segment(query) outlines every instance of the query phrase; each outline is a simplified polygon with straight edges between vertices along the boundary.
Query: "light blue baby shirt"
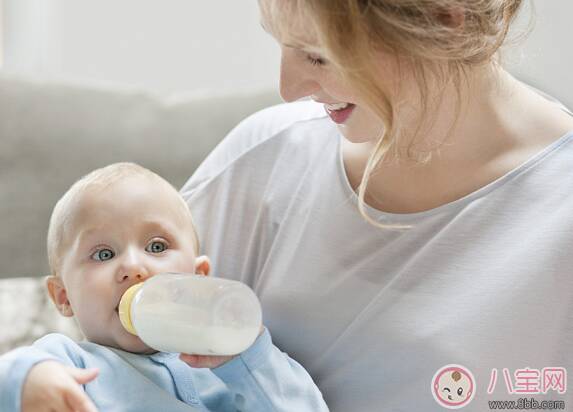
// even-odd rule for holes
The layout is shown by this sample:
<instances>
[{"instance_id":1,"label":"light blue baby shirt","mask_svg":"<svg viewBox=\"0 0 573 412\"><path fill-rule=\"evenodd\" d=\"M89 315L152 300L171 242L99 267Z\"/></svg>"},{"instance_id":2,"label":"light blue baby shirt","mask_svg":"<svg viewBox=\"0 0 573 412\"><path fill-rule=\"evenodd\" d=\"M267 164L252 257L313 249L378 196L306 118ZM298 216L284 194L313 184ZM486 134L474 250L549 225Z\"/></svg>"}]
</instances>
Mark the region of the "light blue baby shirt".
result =
<instances>
[{"instance_id":1,"label":"light blue baby shirt","mask_svg":"<svg viewBox=\"0 0 573 412\"><path fill-rule=\"evenodd\" d=\"M31 368L39 362L51 359L79 368L99 368L99 376L83 387L100 412L217 411L228 412L247 411L251 412L262 411L328 411L321 394L306 371L297 363L273 345L269 333L267 329L250 348L232 360L215 369L191 368L179 359L178 354L160 352L150 355L135 354L89 342L75 342L62 334L50 334L38 340L31 346L16 349L0 357L0 412L19 412L21 408L21 395L24 382Z\"/></svg>"}]
</instances>

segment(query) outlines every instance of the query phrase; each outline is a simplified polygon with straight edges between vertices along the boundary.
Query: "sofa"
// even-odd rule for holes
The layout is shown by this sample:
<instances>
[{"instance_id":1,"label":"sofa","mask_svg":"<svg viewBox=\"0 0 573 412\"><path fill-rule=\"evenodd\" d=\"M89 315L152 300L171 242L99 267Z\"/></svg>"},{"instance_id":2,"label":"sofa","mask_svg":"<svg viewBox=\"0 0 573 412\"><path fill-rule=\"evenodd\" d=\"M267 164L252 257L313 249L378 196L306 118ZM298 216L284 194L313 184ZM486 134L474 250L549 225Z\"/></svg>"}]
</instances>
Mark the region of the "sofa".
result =
<instances>
[{"instance_id":1,"label":"sofa","mask_svg":"<svg viewBox=\"0 0 573 412\"><path fill-rule=\"evenodd\" d=\"M0 214L1 218L0 247L0 354L18 345L28 344L48 332L59 331L79 340L81 335L73 320L58 315L46 295L44 284L48 269L45 241L50 214L57 200L75 180L96 168L118 161L133 161L151 169L179 188L226 133L251 113L281 102L276 91L264 91L233 95L182 94L176 95L160 95L116 85L34 78L5 73L0 75Z\"/></svg>"}]
</instances>

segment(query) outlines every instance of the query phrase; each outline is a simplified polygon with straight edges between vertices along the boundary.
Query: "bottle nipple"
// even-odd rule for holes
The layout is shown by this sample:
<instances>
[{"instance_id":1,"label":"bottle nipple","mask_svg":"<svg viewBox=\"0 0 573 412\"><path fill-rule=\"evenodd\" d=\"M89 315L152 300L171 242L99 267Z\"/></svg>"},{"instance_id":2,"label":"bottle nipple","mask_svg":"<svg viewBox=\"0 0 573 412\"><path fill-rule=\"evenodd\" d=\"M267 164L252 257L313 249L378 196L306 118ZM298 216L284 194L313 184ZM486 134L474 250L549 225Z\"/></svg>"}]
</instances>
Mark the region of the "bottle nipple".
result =
<instances>
[{"instance_id":1,"label":"bottle nipple","mask_svg":"<svg viewBox=\"0 0 573 412\"><path fill-rule=\"evenodd\" d=\"M143 283L137 283L126 290L121 298L118 310L120 321L122 325L127 331L133 335L137 336L137 333L133 325L131 317L131 308L132 302L136 294L140 289L143 285Z\"/></svg>"}]
</instances>

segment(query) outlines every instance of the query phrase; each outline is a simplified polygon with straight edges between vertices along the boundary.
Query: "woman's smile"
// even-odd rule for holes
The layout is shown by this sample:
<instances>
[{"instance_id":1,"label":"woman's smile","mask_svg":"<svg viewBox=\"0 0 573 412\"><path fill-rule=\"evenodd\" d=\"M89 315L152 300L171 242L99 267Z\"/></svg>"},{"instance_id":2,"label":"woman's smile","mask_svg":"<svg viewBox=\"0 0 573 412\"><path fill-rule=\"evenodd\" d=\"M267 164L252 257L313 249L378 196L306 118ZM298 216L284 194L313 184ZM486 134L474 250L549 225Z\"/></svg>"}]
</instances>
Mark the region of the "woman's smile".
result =
<instances>
[{"instance_id":1,"label":"woman's smile","mask_svg":"<svg viewBox=\"0 0 573 412\"><path fill-rule=\"evenodd\" d=\"M330 117L335 123L340 124L345 123L351 115L353 111L356 106L350 103L341 103L337 104L325 104L324 106L327 113Z\"/></svg>"}]
</instances>

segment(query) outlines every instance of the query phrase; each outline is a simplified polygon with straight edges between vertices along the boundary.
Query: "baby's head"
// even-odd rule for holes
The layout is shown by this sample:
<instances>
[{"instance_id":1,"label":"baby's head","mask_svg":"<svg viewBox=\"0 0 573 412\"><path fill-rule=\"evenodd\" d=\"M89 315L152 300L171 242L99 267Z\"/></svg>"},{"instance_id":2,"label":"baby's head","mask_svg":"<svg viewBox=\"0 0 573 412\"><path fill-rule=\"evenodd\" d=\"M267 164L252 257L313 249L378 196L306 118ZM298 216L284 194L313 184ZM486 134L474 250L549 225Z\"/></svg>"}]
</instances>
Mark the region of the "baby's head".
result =
<instances>
[{"instance_id":1,"label":"baby's head","mask_svg":"<svg viewBox=\"0 0 573 412\"><path fill-rule=\"evenodd\" d=\"M173 186L156 174L138 165L131 163L117 163L94 171L73 184L56 205L50 220L47 245L51 274L47 281L49 295L61 314L65 316L75 316L83 333L89 341L138 353L154 352L138 338L125 331L120 322L117 309L122 295L132 285L161 272L179 272L208 274L210 266L209 261L205 256L198 257L198 241L190 212L185 202Z\"/></svg>"}]
</instances>

